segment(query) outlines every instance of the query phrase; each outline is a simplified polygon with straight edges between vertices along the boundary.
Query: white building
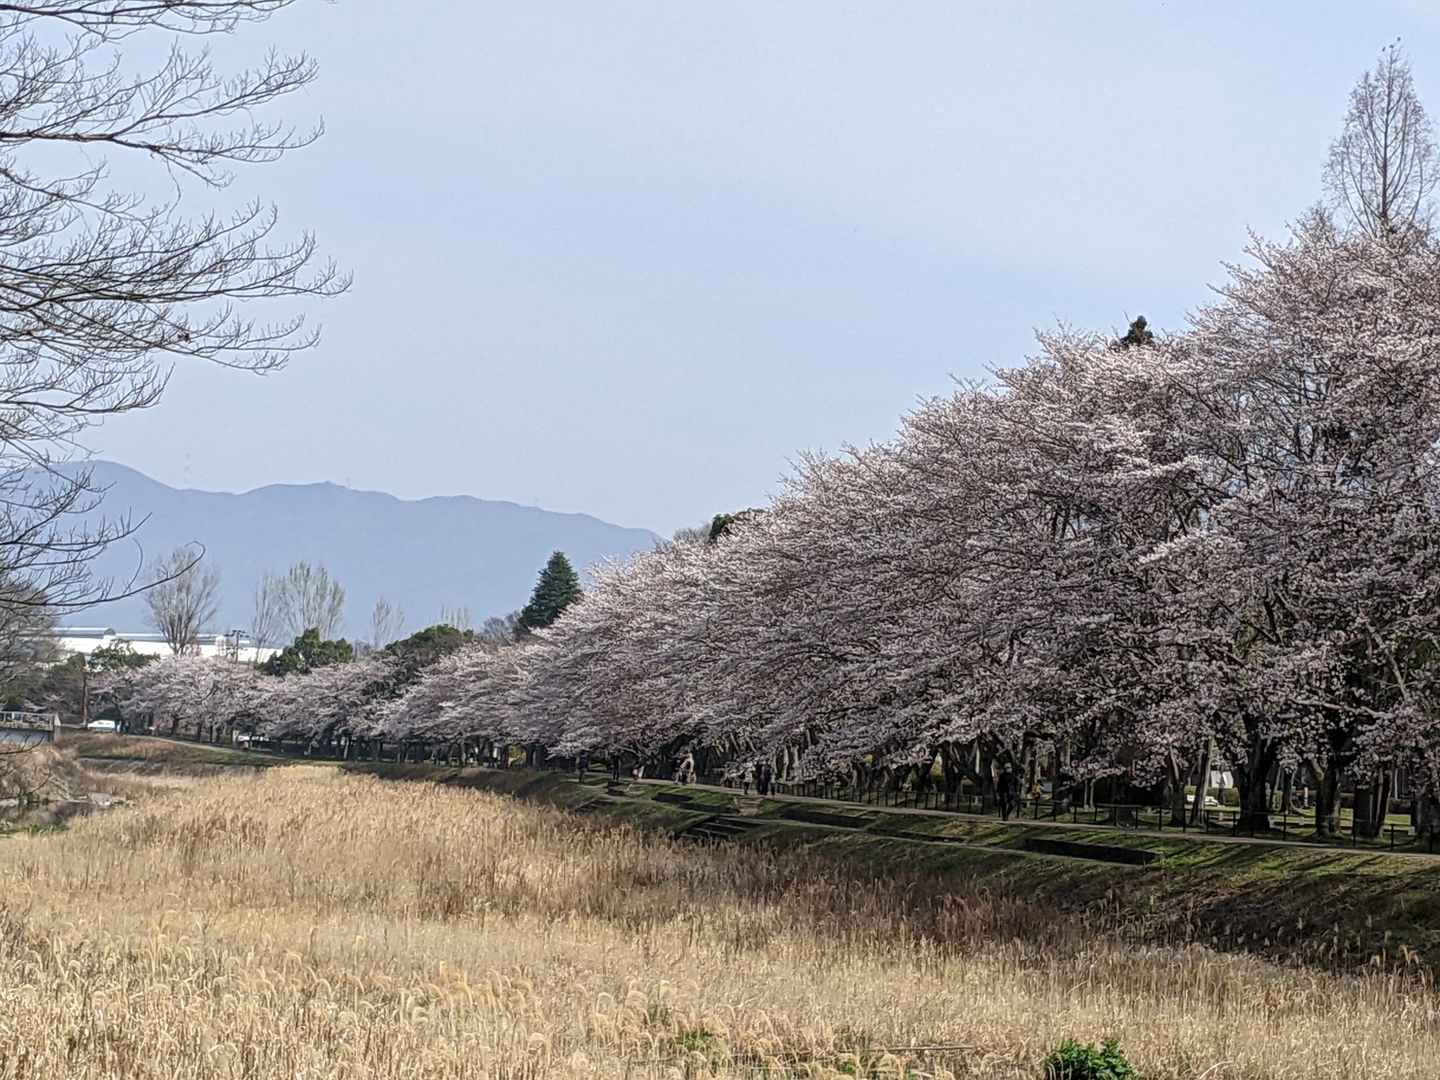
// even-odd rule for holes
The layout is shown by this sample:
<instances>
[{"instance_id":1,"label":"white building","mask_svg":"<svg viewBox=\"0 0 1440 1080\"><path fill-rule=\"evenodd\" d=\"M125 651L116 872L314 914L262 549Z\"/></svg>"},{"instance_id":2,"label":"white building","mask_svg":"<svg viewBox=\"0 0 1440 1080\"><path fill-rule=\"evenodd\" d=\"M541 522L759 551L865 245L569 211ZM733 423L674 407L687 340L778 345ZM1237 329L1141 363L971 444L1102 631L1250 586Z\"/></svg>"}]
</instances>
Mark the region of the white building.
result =
<instances>
[{"instance_id":1,"label":"white building","mask_svg":"<svg viewBox=\"0 0 1440 1080\"><path fill-rule=\"evenodd\" d=\"M96 648L127 642L140 654L166 657L172 655L172 650L158 633L117 633L113 628L65 627L55 630L56 645L64 655L82 654L88 657ZM201 636L197 645L198 654L204 656L220 656L252 663L262 662L280 650L269 647L257 649L243 631L233 631L229 634L207 634Z\"/></svg>"}]
</instances>

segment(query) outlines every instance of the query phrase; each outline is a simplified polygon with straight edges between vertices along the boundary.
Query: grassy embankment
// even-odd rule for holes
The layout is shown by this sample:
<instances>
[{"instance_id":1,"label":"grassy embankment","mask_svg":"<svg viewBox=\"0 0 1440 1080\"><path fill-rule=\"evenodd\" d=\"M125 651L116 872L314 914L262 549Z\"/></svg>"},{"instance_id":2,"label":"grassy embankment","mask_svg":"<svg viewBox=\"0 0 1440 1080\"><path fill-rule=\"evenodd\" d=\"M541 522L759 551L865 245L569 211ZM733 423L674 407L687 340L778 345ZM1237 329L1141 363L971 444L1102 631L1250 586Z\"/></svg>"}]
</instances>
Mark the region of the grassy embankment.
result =
<instances>
[{"instance_id":1,"label":"grassy embankment","mask_svg":"<svg viewBox=\"0 0 1440 1080\"><path fill-rule=\"evenodd\" d=\"M1123 867L1020 854L985 839L983 822L969 844L933 842L782 821L773 803L739 844L696 845L665 836L702 818L694 808L643 798L613 799L554 777L500 776L530 794L588 807L581 815L472 788L476 774L451 774L461 784L395 783L332 768L222 769L217 775L179 776L179 763L148 790L132 790L130 804L75 820L66 831L0 839L0 1076L171 1077L846 1075L917 1070L937 1075L1026 1077L1060 1037L1115 1035L1150 1077L1430 1077L1440 1042L1440 1004L1426 982L1392 971L1322 972L1198 945L1148 946L1130 932L1123 903L1059 904L1060 892L1094 890L1108 877L1117 896L1158 874L1199 879L1203 866ZM1020 891L1043 882L1051 899L1022 900Z\"/></svg>"},{"instance_id":2,"label":"grassy embankment","mask_svg":"<svg viewBox=\"0 0 1440 1080\"><path fill-rule=\"evenodd\" d=\"M246 766L260 768L283 764L296 760L269 753L254 752L229 746L187 740L145 736L67 733L57 745L69 755L96 768L117 767L123 771L146 773L204 773L215 767Z\"/></svg>"},{"instance_id":3,"label":"grassy embankment","mask_svg":"<svg viewBox=\"0 0 1440 1080\"><path fill-rule=\"evenodd\" d=\"M959 876L1009 898L1038 900L1066 911L1105 911L1132 939L1165 944L1193 941L1336 969L1361 965L1432 973L1440 968L1440 857L1295 843L1270 843L1026 821L1007 824L984 818L774 799L750 801L750 828L734 838L741 844L803 851L880 873L893 866L946 879ZM734 792L650 784L613 789L597 776L582 786L557 773L503 772L418 765L346 765L385 776L479 786L586 813L597 820L677 833L712 813L735 815L738 801ZM155 775L212 773L217 765L275 766L297 759L165 739L99 736L66 745L94 767ZM1057 839L1154 851L1162 860L1147 867L1039 856L1024 849L1032 839ZM679 796L687 803L661 801Z\"/></svg>"},{"instance_id":4,"label":"grassy embankment","mask_svg":"<svg viewBox=\"0 0 1440 1080\"><path fill-rule=\"evenodd\" d=\"M780 799L752 800L750 826L733 841L832 859L854 870L883 874L892 869L985 888L995 895L1031 901L1093 919L1102 912L1110 927L1133 941L1165 945L1194 942L1337 970L1362 966L1431 976L1440 966L1440 856L1150 832L1027 821L1012 821ZM561 774L382 766L366 768L391 777L431 777L443 783L480 786L583 812L590 818L682 833L711 813L734 815L739 801L734 792L649 784L610 789L599 779L580 785ZM1034 840L1060 840L1154 852L1159 858L1149 866L1046 856L1025 849Z\"/></svg>"},{"instance_id":5,"label":"grassy embankment","mask_svg":"<svg viewBox=\"0 0 1440 1080\"><path fill-rule=\"evenodd\" d=\"M1191 941L1334 968L1371 966L1431 973L1440 968L1440 856L1291 843L1281 844L1026 821L1007 823L981 818L774 799L749 801L756 814L736 842L778 849L800 848L812 855L837 859L853 869L899 867L944 878L960 876L1004 896L1038 900L1070 912L1106 910L1111 921L1136 940L1167 944ZM613 789L597 777L581 787L562 774L386 765L350 765L345 767L398 777L486 787L588 814L596 819L676 833L714 813L734 815L738 808L735 792L650 784ZM66 745L92 766L161 775L210 773L218 765L275 766L297 759L165 739L99 736ZM1024 850L1027 842L1039 838L1153 850L1162 860L1150 867L1045 857ZM660 801L680 795L689 805Z\"/></svg>"}]
</instances>

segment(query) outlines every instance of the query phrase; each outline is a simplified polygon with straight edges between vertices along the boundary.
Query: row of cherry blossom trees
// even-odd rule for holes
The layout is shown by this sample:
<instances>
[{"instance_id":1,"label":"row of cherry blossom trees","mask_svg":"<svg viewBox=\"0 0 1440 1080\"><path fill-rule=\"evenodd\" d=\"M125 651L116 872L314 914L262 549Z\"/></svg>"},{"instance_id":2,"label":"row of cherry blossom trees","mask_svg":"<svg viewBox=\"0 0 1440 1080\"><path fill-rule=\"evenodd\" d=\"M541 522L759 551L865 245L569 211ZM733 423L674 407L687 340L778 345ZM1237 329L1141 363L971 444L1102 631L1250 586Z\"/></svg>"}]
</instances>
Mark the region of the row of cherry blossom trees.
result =
<instances>
[{"instance_id":1,"label":"row of cherry blossom trees","mask_svg":"<svg viewBox=\"0 0 1440 1080\"><path fill-rule=\"evenodd\" d=\"M1320 833L1336 831L1341 782L1355 785L1356 822L1377 832L1399 773L1418 791L1440 791L1440 475L1440 245L1425 213L1437 156L1421 113L1411 112L1407 173L1380 185L1384 207L1371 200L1364 163L1342 157L1329 176L1341 217L1317 207L1280 244L1256 240L1215 299L1178 332L1156 337L1138 320L1123 338L1065 332L1042 337L1037 357L919 407L890 442L802 458L784 491L769 504L594 573L594 585L553 624L512 644L468 643L401 681L387 655L280 679L182 658L137 673L128 708L182 722L238 725L315 745L519 746L560 755L624 752L648 760L694 751L717 765L772 757L792 775L988 787L1002 768L1050 775L1056 788L1113 775L1152 786L1183 814L1185 785L1220 763L1234 771L1245 817L1258 822L1288 776L1316 787ZM1392 53L1356 92L1410 93L1408 72ZM1376 149L1355 127L1374 115L1353 104L1346 135L1366 154Z\"/></svg>"},{"instance_id":2,"label":"row of cherry blossom trees","mask_svg":"<svg viewBox=\"0 0 1440 1080\"><path fill-rule=\"evenodd\" d=\"M711 543L676 543L603 574L595 589L534 646L515 734L565 750L618 745L652 748L692 741L730 751L790 754L811 775L907 763L985 781L984 761L1046 760L1074 779L1119 772L1168 785L1173 798L1204 759L1232 767L1247 816L1266 814L1275 777L1301 768L1317 786L1322 830L1333 831L1340 778L1358 780L1357 817L1378 829L1396 768L1431 790L1440 778L1436 631L1440 624L1440 490L1435 467L1440 428L1440 251L1429 231L1345 232L1317 211L1282 245L1256 243L1252 259L1185 331L1139 344L1056 334L1033 361L917 410L894 442L804 461L786 494Z\"/></svg>"},{"instance_id":3,"label":"row of cherry blossom trees","mask_svg":"<svg viewBox=\"0 0 1440 1080\"><path fill-rule=\"evenodd\" d=\"M1440 621L1440 247L1424 229L1382 236L1343 230L1317 211L1283 244L1255 244L1252 259L1184 331L1146 341L1068 334L1045 337L1039 357L917 409L892 442L802 460L786 491L764 511L739 516L713 538L685 537L597 573L594 586L553 625L515 644L471 643L445 655L400 687L396 659L385 654L279 679L233 664L182 657L135 672L127 708L179 725L230 725L319 746L366 744L521 745L564 755L622 750L647 759L698 747L721 761L776 755L797 775L857 775L876 770L988 784L996 763L1045 763L1060 781L1119 773L1178 792L1203 760L1230 766L1249 814L1265 814L1277 775L1300 768L1319 788L1322 826L1333 829L1339 779L1353 776L1373 808L1385 805L1396 768L1424 787L1440 780L1436 631Z\"/></svg>"}]
</instances>

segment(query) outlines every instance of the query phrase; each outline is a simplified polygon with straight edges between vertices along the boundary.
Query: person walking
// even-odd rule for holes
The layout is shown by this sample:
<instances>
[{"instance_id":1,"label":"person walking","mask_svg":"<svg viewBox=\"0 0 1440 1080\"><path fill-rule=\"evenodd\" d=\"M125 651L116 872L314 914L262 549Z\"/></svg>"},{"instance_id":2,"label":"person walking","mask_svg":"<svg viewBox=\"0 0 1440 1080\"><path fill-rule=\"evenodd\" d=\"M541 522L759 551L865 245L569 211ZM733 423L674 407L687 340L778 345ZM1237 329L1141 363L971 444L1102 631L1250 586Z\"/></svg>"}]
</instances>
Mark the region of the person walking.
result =
<instances>
[{"instance_id":1,"label":"person walking","mask_svg":"<svg viewBox=\"0 0 1440 1080\"><path fill-rule=\"evenodd\" d=\"M682 785L687 785L693 781L695 777L695 763L693 755L688 752L682 763L680 771L680 781Z\"/></svg>"},{"instance_id":2,"label":"person walking","mask_svg":"<svg viewBox=\"0 0 1440 1080\"><path fill-rule=\"evenodd\" d=\"M753 760L746 763L742 773L742 780L743 794L748 796L751 786L755 783L756 777L756 770L754 761Z\"/></svg>"},{"instance_id":3,"label":"person walking","mask_svg":"<svg viewBox=\"0 0 1440 1080\"><path fill-rule=\"evenodd\" d=\"M1007 821L1015 806L1018 783L1012 765L1008 763L1004 767L1000 778L998 795L999 799L1002 821Z\"/></svg>"},{"instance_id":4,"label":"person walking","mask_svg":"<svg viewBox=\"0 0 1440 1080\"><path fill-rule=\"evenodd\" d=\"M621 766L622 762L620 752L612 752L610 762L611 780L615 783L619 783L621 772Z\"/></svg>"},{"instance_id":5,"label":"person walking","mask_svg":"<svg viewBox=\"0 0 1440 1080\"><path fill-rule=\"evenodd\" d=\"M589 757L588 753L583 753L579 756L577 764L578 780L583 783L589 767Z\"/></svg>"}]
</instances>

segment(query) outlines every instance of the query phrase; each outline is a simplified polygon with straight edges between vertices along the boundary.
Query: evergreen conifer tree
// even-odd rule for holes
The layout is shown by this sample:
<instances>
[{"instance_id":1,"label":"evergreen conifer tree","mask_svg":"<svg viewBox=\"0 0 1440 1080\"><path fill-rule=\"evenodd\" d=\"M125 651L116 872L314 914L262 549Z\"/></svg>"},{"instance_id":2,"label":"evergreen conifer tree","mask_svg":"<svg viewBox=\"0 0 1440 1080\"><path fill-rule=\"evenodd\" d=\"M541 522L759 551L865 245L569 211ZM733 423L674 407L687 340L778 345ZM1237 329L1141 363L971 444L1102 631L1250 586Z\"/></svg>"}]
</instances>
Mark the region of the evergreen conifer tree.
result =
<instances>
[{"instance_id":1,"label":"evergreen conifer tree","mask_svg":"<svg viewBox=\"0 0 1440 1080\"><path fill-rule=\"evenodd\" d=\"M528 631L549 626L557 620L566 607L581 597L581 589L578 576L563 552L556 550L542 570L531 598L519 615L517 636L521 636Z\"/></svg>"},{"instance_id":2,"label":"evergreen conifer tree","mask_svg":"<svg viewBox=\"0 0 1440 1080\"><path fill-rule=\"evenodd\" d=\"M1138 316L1130 323L1127 333L1114 342L1112 347L1119 349L1125 349L1142 346L1147 346L1154 343L1154 333L1148 329L1148 323L1144 316Z\"/></svg>"}]
</instances>

